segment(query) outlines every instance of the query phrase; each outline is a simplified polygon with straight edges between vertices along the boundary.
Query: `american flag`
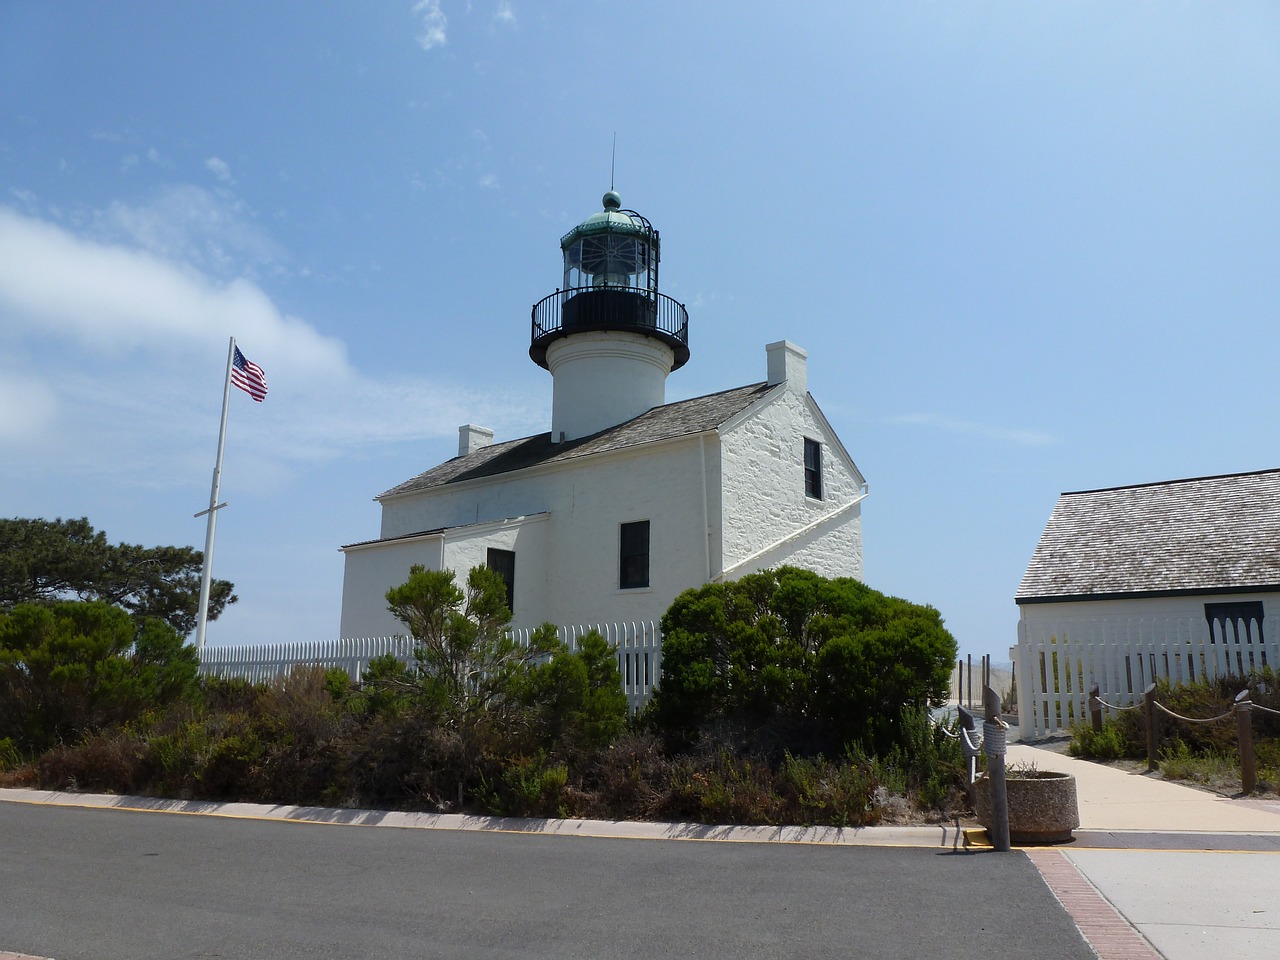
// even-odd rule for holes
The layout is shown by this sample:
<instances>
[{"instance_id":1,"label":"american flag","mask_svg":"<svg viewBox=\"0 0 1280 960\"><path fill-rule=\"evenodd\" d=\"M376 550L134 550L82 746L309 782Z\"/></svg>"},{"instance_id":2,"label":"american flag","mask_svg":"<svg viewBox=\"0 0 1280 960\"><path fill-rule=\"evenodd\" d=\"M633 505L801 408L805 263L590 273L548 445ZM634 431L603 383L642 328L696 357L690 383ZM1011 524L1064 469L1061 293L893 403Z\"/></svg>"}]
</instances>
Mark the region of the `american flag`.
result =
<instances>
[{"instance_id":1,"label":"american flag","mask_svg":"<svg viewBox=\"0 0 1280 960\"><path fill-rule=\"evenodd\" d=\"M234 351L233 365L231 375L232 383L236 386L250 394L255 401L259 402L263 401L268 391L265 375L261 367L245 358L237 346Z\"/></svg>"}]
</instances>

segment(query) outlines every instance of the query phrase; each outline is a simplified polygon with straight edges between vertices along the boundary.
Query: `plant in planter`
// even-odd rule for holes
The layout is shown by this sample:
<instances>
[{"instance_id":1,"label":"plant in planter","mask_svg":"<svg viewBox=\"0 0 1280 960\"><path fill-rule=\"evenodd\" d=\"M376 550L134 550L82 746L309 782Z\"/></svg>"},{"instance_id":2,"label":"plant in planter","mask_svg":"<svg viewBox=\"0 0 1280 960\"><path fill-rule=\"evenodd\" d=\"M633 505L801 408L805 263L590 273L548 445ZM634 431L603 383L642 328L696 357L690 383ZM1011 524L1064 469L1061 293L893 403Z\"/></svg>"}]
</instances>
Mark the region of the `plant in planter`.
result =
<instances>
[{"instance_id":1,"label":"plant in planter","mask_svg":"<svg viewBox=\"0 0 1280 960\"><path fill-rule=\"evenodd\" d=\"M1075 778L1069 774L1038 770L1032 765L1024 767L1013 765L1006 770L1006 786L1010 839L1012 843L1027 845L1060 843L1072 840L1072 831L1080 825ZM976 811L980 823L990 831L994 821L990 802L988 777L984 774L975 784Z\"/></svg>"}]
</instances>

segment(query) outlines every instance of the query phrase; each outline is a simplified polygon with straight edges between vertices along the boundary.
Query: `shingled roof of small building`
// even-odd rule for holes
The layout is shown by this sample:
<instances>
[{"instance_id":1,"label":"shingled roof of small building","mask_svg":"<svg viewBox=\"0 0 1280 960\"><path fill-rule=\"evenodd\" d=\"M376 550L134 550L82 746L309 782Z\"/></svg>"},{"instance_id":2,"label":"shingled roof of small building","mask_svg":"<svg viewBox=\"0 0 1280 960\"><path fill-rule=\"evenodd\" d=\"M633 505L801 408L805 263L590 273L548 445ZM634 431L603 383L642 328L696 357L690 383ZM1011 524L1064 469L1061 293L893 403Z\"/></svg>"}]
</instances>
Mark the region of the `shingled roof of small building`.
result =
<instances>
[{"instance_id":1,"label":"shingled roof of small building","mask_svg":"<svg viewBox=\"0 0 1280 960\"><path fill-rule=\"evenodd\" d=\"M1200 478L1132 486L1063 493L1058 500L1016 594L1017 604L1209 593L1255 592L1280 588L1280 469Z\"/></svg>"},{"instance_id":2,"label":"shingled roof of small building","mask_svg":"<svg viewBox=\"0 0 1280 960\"><path fill-rule=\"evenodd\" d=\"M539 465L564 461L704 432L715 428L762 397L773 388L762 382L656 407L624 423L584 438L552 444L550 432L483 447L471 453L453 458L380 494L378 500L420 492L446 484L499 475Z\"/></svg>"}]
</instances>

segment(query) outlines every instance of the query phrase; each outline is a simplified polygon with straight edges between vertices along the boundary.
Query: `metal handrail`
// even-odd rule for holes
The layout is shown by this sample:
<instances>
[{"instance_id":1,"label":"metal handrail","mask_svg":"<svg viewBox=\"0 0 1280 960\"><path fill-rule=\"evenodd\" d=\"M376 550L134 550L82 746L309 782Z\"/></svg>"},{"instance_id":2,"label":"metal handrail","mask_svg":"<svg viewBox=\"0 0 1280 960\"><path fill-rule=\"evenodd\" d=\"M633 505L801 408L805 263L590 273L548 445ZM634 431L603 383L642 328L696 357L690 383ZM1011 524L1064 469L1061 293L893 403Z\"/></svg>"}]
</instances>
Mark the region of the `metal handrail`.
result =
<instances>
[{"instance_id":1,"label":"metal handrail","mask_svg":"<svg viewBox=\"0 0 1280 960\"><path fill-rule=\"evenodd\" d=\"M634 295L652 301L655 307L653 323L625 327L656 332L672 338L682 344L688 344L688 315L685 306L667 295L636 287L576 287L559 290L541 300L533 306L531 313L532 323L531 342L537 343L541 338L562 332L562 310L565 303L577 295L604 292Z\"/></svg>"}]
</instances>

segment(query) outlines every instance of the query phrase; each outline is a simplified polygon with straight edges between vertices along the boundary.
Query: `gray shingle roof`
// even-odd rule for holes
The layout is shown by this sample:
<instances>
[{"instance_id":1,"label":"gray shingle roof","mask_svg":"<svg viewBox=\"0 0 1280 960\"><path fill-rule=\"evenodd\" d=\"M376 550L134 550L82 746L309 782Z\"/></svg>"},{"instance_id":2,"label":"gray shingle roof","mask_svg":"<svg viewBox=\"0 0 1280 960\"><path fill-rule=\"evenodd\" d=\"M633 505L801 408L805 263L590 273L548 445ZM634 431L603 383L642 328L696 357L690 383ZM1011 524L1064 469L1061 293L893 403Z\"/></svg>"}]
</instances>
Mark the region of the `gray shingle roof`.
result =
<instances>
[{"instance_id":1,"label":"gray shingle roof","mask_svg":"<svg viewBox=\"0 0 1280 960\"><path fill-rule=\"evenodd\" d=\"M713 429L747 407L772 389L767 383L757 383L709 395L659 406L624 423L590 436L562 443L552 443L550 433L494 444L447 461L380 494L376 500L420 492L438 486L477 478L494 476L534 466L619 450L640 444L672 439Z\"/></svg>"},{"instance_id":2,"label":"gray shingle roof","mask_svg":"<svg viewBox=\"0 0 1280 960\"><path fill-rule=\"evenodd\" d=\"M1016 593L1018 603L1195 593L1248 592L1280 587L1280 470L1266 471L1061 494Z\"/></svg>"}]
</instances>

